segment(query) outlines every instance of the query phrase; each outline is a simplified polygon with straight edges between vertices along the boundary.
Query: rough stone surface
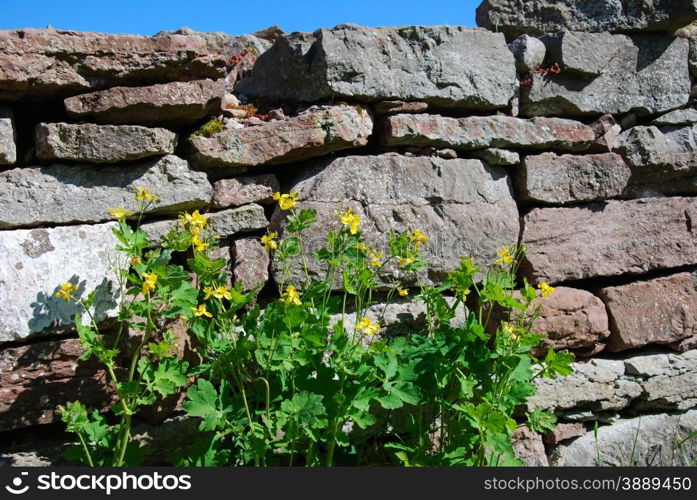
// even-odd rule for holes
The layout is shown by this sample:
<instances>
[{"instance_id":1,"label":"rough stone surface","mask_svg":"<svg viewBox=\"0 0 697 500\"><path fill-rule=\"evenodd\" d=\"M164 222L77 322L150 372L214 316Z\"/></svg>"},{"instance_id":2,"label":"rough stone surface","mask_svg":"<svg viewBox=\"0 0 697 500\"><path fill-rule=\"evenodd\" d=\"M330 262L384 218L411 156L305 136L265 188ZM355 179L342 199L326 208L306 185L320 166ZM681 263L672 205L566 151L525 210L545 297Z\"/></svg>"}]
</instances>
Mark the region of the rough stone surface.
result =
<instances>
[{"instance_id":1,"label":"rough stone surface","mask_svg":"<svg viewBox=\"0 0 697 500\"><path fill-rule=\"evenodd\" d=\"M649 415L628 419L623 419L612 425L599 427L596 437L595 431L590 431L568 445L557 447L551 455L551 465L557 466L688 466L693 464L682 462L682 456L694 457L697 452L697 444L694 439L687 441L684 446L684 456L676 448L676 442L684 439L697 428L697 409L680 414L665 414Z\"/></svg>"},{"instance_id":2,"label":"rough stone surface","mask_svg":"<svg viewBox=\"0 0 697 500\"><path fill-rule=\"evenodd\" d=\"M596 138L595 140L588 149L587 153L600 153L611 152L613 148L616 139L622 131L622 128L611 114L605 114L590 125L594 133Z\"/></svg>"},{"instance_id":3,"label":"rough stone surface","mask_svg":"<svg viewBox=\"0 0 697 500\"><path fill-rule=\"evenodd\" d=\"M305 113L293 118L271 122L258 126L226 130L211 137L194 137L190 141L194 159L204 167L233 167L239 170L267 163L286 163L321 156L330 152L353 148L366 145L372 130L372 120L368 112L359 107L342 105L338 106L312 108Z\"/></svg>"},{"instance_id":4,"label":"rough stone surface","mask_svg":"<svg viewBox=\"0 0 697 500\"><path fill-rule=\"evenodd\" d=\"M424 102L386 101L382 101L374 104L372 107L373 112L377 115L389 115L403 113L425 113L428 109L428 104Z\"/></svg>"},{"instance_id":5,"label":"rough stone surface","mask_svg":"<svg viewBox=\"0 0 697 500\"><path fill-rule=\"evenodd\" d=\"M186 161L175 156L169 155L159 159L125 167L105 166L96 171L94 167L71 165L56 165L44 167L23 167L0 173L0 229L43 224L61 224L79 222L96 222L111 219L108 209L120 206L133 209L135 204L133 197L135 187L144 187L160 198L161 203L152 205L151 213L174 214L184 210L202 208L209 203L213 195L213 190L204 173L191 170Z\"/></svg>"},{"instance_id":6,"label":"rough stone surface","mask_svg":"<svg viewBox=\"0 0 697 500\"><path fill-rule=\"evenodd\" d=\"M264 174L256 176L246 176L219 180L213 183L214 192L213 203L213 208L225 208L244 205L250 203L257 203L264 204L273 202L272 195L280 190L279 182L276 176L272 174Z\"/></svg>"},{"instance_id":7,"label":"rough stone surface","mask_svg":"<svg viewBox=\"0 0 697 500\"><path fill-rule=\"evenodd\" d=\"M529 467L534 467L549 466L549 464L544 445L541 435L532 431L526 426L522 426L515 429L511 437L513 446L517 457L521 459Z\"/></svg>"},{"instance_id":8,"label":"rough stone surface","mask_svg":"<svg viewBox=\"0 0 697 500\"><path fill-rule=\"evenodd\" d=\"M427 114L402 114L386 117L383 122L382 144L388 146L431 146L439 148L470 149L495 148L548 149L567 151L578 151L586 149L595 137L591 128L577 121L555 118L533 118L529 120L500 115L494 116L477 116L462 118L453 118Z\"/></svg>"},{"instance_id":9,"label":"rough stone surface","mask_svg":"<svg viewBox=\"0 0 697 500\"><path fill-rule=\"evenodd\" d=\"M264 228L269 224L264 213L263 207L255 204L250 204L243 206L205 214L208 218L208 226L209 235L224 238L238 233L256 231ZM173 229L178 227L178 220L163 220L144 224L140 227L148 234L151 243L156 243L161 240Z\"/></svg>"},{"instance_id":10,"label":"rough stone surface","mask_svg":"<svg viewBox=\"0 0 697 500\"><path fill-rule=\"evenodd\" d=\"M561 0L484 0L477 9L476 18L478 26L504 33L511 38L523 33L532 34L550 33L559 31L612 32L651 31L672 32L689 24L697 19L697 3L693 0L666 0L658 2L651 0L626 1L606 0L589 1Z\"/></svg>"},{"instance_id":11,"label":"rough stone surface","mask_svg":"<svg viewBox=\"0 0 697 500\"><path fill-rule=\"evenodd\" d=\"M56 414L57 407L78 399L89 407L100 408L110 401L110 393L105 382L107 378L106 372L94 361L78 361L84 350L78 338L58 341L40 342L24 346L7 348L0 350L0 432L11 430L32 425L45 424L61 420Z\"/></svg>"},{"instance_id":12,"label":"rough stone surface","mask_svg":"<svg viewBox=\"0 0 697 500\"><path fill-rule=\"evenodd\" d=\"M525 35L521 35L508 45L515 58L516 64L516 69L519 74L526 74L531 73L538 69L543 64L546 53L546 47L542 41L536 38Z\"/></svg>"},{"instance_id":13,"label":"rough stone surface","mask_svg":"<svg viewBox=\"0 0 697 500\"><path fill-rule=\"evenodd\" d=\"M559 423L552 429L546 432L543 438L544 442L551 444L557 444L570 439L584 435L586 431L585 425L581 423Z\"/></svg>"},{"instance_id":14,"label":"rough stone surface","mask_svg":"<svg viewBox=\"0 0 697 500\"><path fill-rule=\"evenodd\" d=\"M692 221L697 219L697 200L691 198L674 197L624 201L612 200L605 203L595 203L577 207L535 209L525 216L522 241L528 248L523 264L524 270L532 280L556 283L564 281L625 274L641 274L651 270L697 264L697 236L692 229Z\"/></svg>"},{"instance_id":15,"label":"rough stone surface","mask_svg":"<svg viewBox=\"0 0 697 500\"><path fill-rule=\"evenodd\" d=\"M224 58L208 49L205 40L197 36L172 35L154 38L140 36L68 31L49 29L0 30L0 100L16 100L24 97L37 98L63 97L81 92L119 85L158 83L166 81L224 77L226 71Z\"/></svg>"},{"instance_id":16,"label":"rough stone surface","mask_svg":"<svg viewBox=\"0 0 697 500\"><path fill-rule=\"evenodd\" d=\"M258 239L254 238L245 238L234 241L231 246L231 255L234 260L233 275L235 283L241 282L246 290L251 290L258 286L262 286L268 281L269 275L269 265L270 261L268 253Z\"/></svg>"},{"instance_id":17,"label":"rough stone surface","mask_svg":"<svg viewBox=\"0 0 697 500\"><path fill-rule=\"evenodd\" d=\"M14 125L14 117L12 111L5 107L0 106L0 165L6 165L15 163L17 158L16 143L16 133Z\"/></svg>"},{"instance_id":18,"label":"rough stone surface","mask_svg":"<svg viewBox=\"0 0 697 500\"><path fill-rule=\"evenodd\" d=\"M504 108L513 96L516 83L514 58L508 49L503 35L475 29L444 26L422 26L373 28L343 25L332 29L320 29L313 33L296 33L279 37L272 48L259 57L250 77L239 82L236 88L238 92L257 98L310 102L334 99L346 99L370 102L388 100L423 101L441 107L481 110Z\"/></svg>"},{"instance_id":19,"label":"rough stone surface","mask_svg":"<svg viewBox=\"0 0 697 500\"><path fill-rule=\"evenodd\" d=\"M601 349L610 333L608 326L608 316L602 301L591 293L584 290L566 287L556 287L554 293L547 299L538 299L536 305L540 305L539 316L533 321L532 330L545 335L537 351L537 355L543 355L549 347L555 350L568 349L597 353Z\"/></svg>"},{"instance_id":20,"label":"rough stone surface","mask_svg":"<svg viewBox=\"0 0 697 500\"><path fill-rule=\"evenodd\" d=\"M641 354L621 359L594 358L573 363L573 373L567 376L553 379L538 379L536 383L538 391L527 403L529 409L538 408L553 410L565 419L567 413L575 420L574 416L585 410L593 411L588 417L596 420L602 411L620 411L630 409L648 411L673 411L690 409L697 404L697 387L694 383L697 372L697 351L691 351L681 354Z\"/></svg>"},{"instance_id":21,"label":"rough stone surface","mask_svg":"<svg viewBox=\"0 0 697 500\"><path fill-rule=\"evenodd\" d=\"M116 304L116 278L113 264L118 261L114 248L117 242L112 232L115 222L105 224L6 231L0 231L0 254L4 256L0 264L0 309L3 313L0 323L0 342L23 340L38 334L65 331L72 328L74 316L82 309L76 304L54 296L60 285L68 281L79 287L74 296L84 298L96 288L97 294L93 313L98 321L114 316Z\"/></svg>"},{"instance_id":22,"label":"rough stone surface","mask_svg":"<svg viewBox=\"0 0 697 500\"><path fill-rule=\"evenodd\" d=\"M652 121L652 125L663 126L693 125L697 122L697 109L693 108L689 108L687 109L675 110L657 118Z\"/></svg>"},{"instance_id":23,"label":"rough stone surface","mask_svg":"<svg viewBox=\"0 0 697 500\"><path fill-rule=\"evenodd\" d=\"M193 124L209 116L220 112L224 88L224 81L206 79L186 82L174 82L142 87L114 87L109 89L71 97L65 100L65 106L69 116L75 119L95 121L99 123L118 124L162 125L167 126L189 124Z\"/></svg>"},{"instance_id":24,"label":"rough stone surface","mask_svg":"<svg viewBox=\"0 0 697 500\"><path fill-rule=\"evenodd\" d=\"M615 141L615 151L622 155L635 173L634 183L639 187L645 187L647 194L657 192L669 194L676 193L697 193L697 125L672 127L636 126L622 133Z\"/></svg>"},{"instance_id":25,"label":"rough stone surface","mask_svg":"<svg viewBox=\"0 0 697 500\"><path fill-rule=\"evenodd\" d=\"M608 341L608 349L615 351L638 348L648 344L670 344L678 342L697 334L697 286L692 275L685 272L666 277L636 282L625 285L602 288L600 295L606 305L611 321L612 334Z\"/></svg>"},{"instance_id":26,"label":"rough stone surface","mask_svg":"<svg viewBox=\"0 0 697 500\"><path fill-rule=\"evenodd\" d=\"M491 148L487 149L474 151L472 155L484 161L490 165L508 166L512 165L516 165L520 163L520 156L518 152L495 148Z\"/></svg>"},{"instance_id":27,"label":"rough stone surface","mask_svg":"<svg viewBox=\"0 0 697 500\"><path fill-rule=\"evenodd\" d=\"M109 125L54 123L42 123L35 128L35 143L37 157L43 160L57 160L99 163L112 163L135 160L151 156L160 156L174 153L178 139L175 133L162 128L151 128L129 125Z\"/></svg>"},{"instance_id":28,"label":"rough stone surface","mask_svg":"<svg viewBox=\"0 0 697 500\"><path fill-rule=\"evenodd\" d=\"M688 65L688 40L651 34L627 36L602 33L587 33L567 32L546 39L548 58L559 64L563 70L557 75L534 75L532 84L522 92L520 111L524 116L586 116L634 112L640 115L663 113L687 104L690 98L691 86Z\"/></svg>"},{"instance_id":29,"label":"rough stone surface","mask_svg":"<svg viewBox=\"0 0 697 500\"><path fill-rule=\"evenodd\" d=\"M560 205L621 197L630 180L631 171L619 155L610 153L591 155L557 155L553 153L544 153L540 155L526 156L516 179L519 194L524 201L547 204Z\"/></svg>"},{"instance_id":30,"label":"rough stone surface","mask_svg":"<svg viewBox=\"0 0 697 500\"><path fill-rule=\"evenodd\" d=\"M496 258L496 250L516 241L519 229L516 205L511 194L510 180L502 169L488 166L478 160L447 160L431 157L381 156L351 156L332 160L305 174L303 179L289 187L289 191L297 191L301 197L297 207L317 209L319 222L304 234L308 253L325 245L327 232L338 228L340 224L333 215L338 205L344 208L349 207L361 217L361 229L365 239L374 247L384 249L389 231L419 228L430 237L429 243L422 249L430 264L429 275L422 278L428 281L440 281L445 273L457 266L461 255L472 255L477 262L487 264ZM323 269L314 261L309 264L310 278L324 279ZM390 266L385 266L385 281L402 278L401 273ZM304 283L305 277L301 270L302 266L296 266L291 277L297 282ZM272 219L272 225L281 226L281 213L278 208Z\"/></svg>"}]
</instances>

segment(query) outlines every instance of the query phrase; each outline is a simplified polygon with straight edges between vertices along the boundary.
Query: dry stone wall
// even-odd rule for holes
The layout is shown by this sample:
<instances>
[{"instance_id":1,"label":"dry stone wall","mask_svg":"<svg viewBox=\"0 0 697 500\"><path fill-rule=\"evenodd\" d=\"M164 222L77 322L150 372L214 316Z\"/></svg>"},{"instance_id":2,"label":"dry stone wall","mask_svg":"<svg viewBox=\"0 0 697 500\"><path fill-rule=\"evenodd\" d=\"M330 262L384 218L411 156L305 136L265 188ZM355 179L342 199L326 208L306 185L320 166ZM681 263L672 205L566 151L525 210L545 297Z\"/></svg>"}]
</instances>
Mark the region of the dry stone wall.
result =
<instances>
[{"instance_id":1,"label":"dry stone wall","mask_svg":"<svg viewBox=\"0 0 697 500\"><path fill-rule=\"evenodd\" d=\"M163 200L145 216L144 227L154 241L175 226L179 210L207 210L228 266L229 282L242 282L247 289L276 280L278 269L258 241L267 229L283 232L283 219L271 202L274 191L299 191L303 207L317 208L321 217L307 241L315 246L331 225L335 205L349 206L362 217L367 238L378 246L389 229L422 228L430 237L427 253L433 265L425 280L436 283L467 253L486 265L502 246L523 242L528 250L521 274L534 282L549 281L558 291L544 302L534 328L546 335L543 346L574 351L578 358L572 376L539 383L539 393L529 404L556 411L560 425L543 438L522 430L516 434L519 453L531 464L588 465L596 462L591 429L598 422L609 446L600 461L619 464L641 418L641 429L654 429L636 459L645 464L655 444L668 446L673 435L694 431L697 402L697 113L695 85L697 63L697 2L636 2L632 11L612 2L533 1L485 0L476 15L481 28L437 27L365 28L353 25L287 35L275 30L236 37L222 33L163 32L151 37L27 29L0 31L0 461L15 465L57 463L62 440L56 414L57 406L77 398L101 408L111 396L99 367L78 359L81 351L71 322L76 308L52 295L65 280L79 285L78 295L98 290L93 315L108 328L119 300L113 266L115 245L108 208L129 205L133 188L148 187ZM386 329L400 332L424 324L424 311L412 304L390 304ZM171 418L160 425L144 424L144 435L190 435L184 420ZM191 135L212 118L220 128L208 137ZM171 417L174 407L156 412L155 424ZM386 269L384 280L396 277L399 269ZM310 276L322 270L311 264Z\"/></svg>"}]
</instances>

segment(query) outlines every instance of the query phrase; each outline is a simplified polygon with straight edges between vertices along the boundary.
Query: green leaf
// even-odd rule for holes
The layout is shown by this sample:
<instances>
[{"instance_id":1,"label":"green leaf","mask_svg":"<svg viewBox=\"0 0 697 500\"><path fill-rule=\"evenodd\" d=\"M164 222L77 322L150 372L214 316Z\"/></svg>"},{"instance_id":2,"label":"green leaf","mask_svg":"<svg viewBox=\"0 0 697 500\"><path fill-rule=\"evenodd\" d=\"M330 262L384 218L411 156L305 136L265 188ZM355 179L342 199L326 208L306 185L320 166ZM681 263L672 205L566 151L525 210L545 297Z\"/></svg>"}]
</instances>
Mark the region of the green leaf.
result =
<instances>
[{"instance_id":1,"label":"green leaf","mask_svg":"<svg viewBox=\"0 0 697 500\"><path fill-rule=\"evenodd\" d=\"M200 378L197 382L197 384L190 387L187 392L187 401L183 402L183 407L188 414L195 417L200 417L203 419L199 427L201 431L207 431L214 430L225 424L225 416L226 412L221 409L220 401L218 393L213 385L207 380Z\"/></svg>"},{"instance_id":2,"label":"green leaf","mask_svg":"<svg viewBox=\"0 0 697 500\"><path fill-rule=\"evenodd\" d=\"M289 420L292 420L301 426L313 429L317 429L325 427L328 423L326 412L323 402L323 396L306 391L302 391L295 394L290 401L286 400L281 403L281 410Z\"/></svg>"}]
</instances>

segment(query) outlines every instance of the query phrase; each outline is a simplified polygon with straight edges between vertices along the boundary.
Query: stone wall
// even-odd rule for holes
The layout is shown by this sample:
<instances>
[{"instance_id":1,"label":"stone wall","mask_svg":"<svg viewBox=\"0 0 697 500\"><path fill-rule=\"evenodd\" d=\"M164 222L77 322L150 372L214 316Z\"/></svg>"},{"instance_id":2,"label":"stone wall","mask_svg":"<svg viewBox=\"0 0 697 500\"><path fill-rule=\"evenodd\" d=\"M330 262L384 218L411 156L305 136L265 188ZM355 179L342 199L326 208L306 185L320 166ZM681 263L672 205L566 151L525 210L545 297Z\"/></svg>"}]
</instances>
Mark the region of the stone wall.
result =
<instances>
[{"instance_id":1,"label":"stone wall","mask_svg":"<svg viewBox=\"0 0 697 500\"><path fill-rule=\"evenodd\" d=\"M148 37L31 29L0 31L0 458L7 464L58 463L64 439L55 408L76 398L100 408L111 399L99 366L79 360L80 346L71 324L76 308L53 296L61 282L80 283L79 295L98 290L94 314L107 328L116 311L113 238L108 208L130 205L133 187L148 187L163 200L145 218L145 228L153 237L167 233L181 210L206 210L221 241L220 255L229 261L229 279L249 286L274 280L276 271L258 242L268 227L283 232L282 218L271 202L273 191L299 191L302 207L317 208L322 216L309 235L310 246L323 238L337 203L361 214L366 238L379 246L387 230L419 227L431 237L426 253L433 265L424 280L437 283L466 253L487 264L502 246L523 242L528 250L521 273L533 282L549 281L557 292L543 303L535 328L546 335L545 347L572 350L579 358L570 377L539 383L539 393L529 405L555 410L561 423L543 439L519 430L519 451L532 464L588 465L597 462L593 426L601 425L601 463L624 464L638 435L637 464L668 456L675 438L697 429L697 231L697 108L697 38L695 2L637 2L636 12L616 11L617 2L593 2L594 9L577 7L578 2L537 0L521 11L514 0L486 0L478 10L479 29L443 27L364 28L352 25L287 35L275 29L243 36L181 30ZM188 435L183 420L171 417L174 406L153 412L141 435ZM408 328L424 320L418 304L388 306L387 328ZM210 137L190 135L216 116L225 127Z\"/></svg>"}]
</instances>

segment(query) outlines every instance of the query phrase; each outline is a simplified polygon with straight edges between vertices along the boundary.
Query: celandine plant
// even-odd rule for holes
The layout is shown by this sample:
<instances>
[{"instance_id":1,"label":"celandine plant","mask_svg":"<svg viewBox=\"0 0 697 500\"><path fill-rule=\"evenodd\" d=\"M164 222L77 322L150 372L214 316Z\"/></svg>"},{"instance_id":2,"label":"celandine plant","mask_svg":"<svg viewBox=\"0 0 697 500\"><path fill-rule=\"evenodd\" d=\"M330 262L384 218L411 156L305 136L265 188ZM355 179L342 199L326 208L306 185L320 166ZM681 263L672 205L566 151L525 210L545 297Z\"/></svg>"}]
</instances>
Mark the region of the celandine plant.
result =
<instances>
[{"instance_id":1,"label":"celandine plant","mask_svg":"<svg viewBox=\"0 0 697 500\"><path fill-rule=\"evenodd\" d=\"M428 264L421 252L429 237L419 229L390 234L385 251L370 247L362 238L360 217L348 208L336 212L336 229L327 233L326 246L307 256L302 234L316 221L316 211L296 209L298 195L276 193L274 197L287 215L284 240L272 231L260 239L280 265L279 298L262 308L254 300L257 292L225 287L224 260L212 260L208 255L216 240L206 236L207 218L197 212L180 216L180 228L171 232L160 248L150 251L146 235L139 229L131 230L124 220L130 214L119 208L113 213L120 221L115 232L132 265L121 271L127 286L119 320L131 331L140 332L137 347L124 353L118 337L109 345L94 323L87 327L76 318L86 357L95 356L108 368L117 397L111 411L118 420L110 426L97 411L89 412L78 402L68 405L62 415L69 428L82 442L76 457L94 465L136 463L142 451L129 441L131 418L139 409L190 384L183 407L191 417L199 419L200 436L191 448L175 459L181 465L423 465L521 465L512 448L511 435L517 424L514 416L535 391L534 378L569 374L572 354L549 350L543 360L530 354L542 338L531 331L539 297L547 298L554 290L546 282L535 288L524 281L521 291L515 291L517 264L524 250L520 247L504 248L480 282L478 265L467 257L439 286L426 285L420 278ZM423 329L393 339L381 334L383 319L368 312L377 295L408 300L407 281L419 284L414 300L425 304L426 320ZM166 328L168 318L186 322L203 362L192 368L172 354L172 335ZM543 431L556 423L553 414L537 410L519 415L533 431ZM310 258L322 263L323 279L312 279L307 270ZM405 282L386 280L385 266L397 267ZM130 361L121 375L117 373L115 360L125 355ZM175 252L187 255L185 267L170 263ZM302 283L291 282L294 265L302 266ZM154 200L138 198L140 216Z\"/></svg>"}]
</instances>

